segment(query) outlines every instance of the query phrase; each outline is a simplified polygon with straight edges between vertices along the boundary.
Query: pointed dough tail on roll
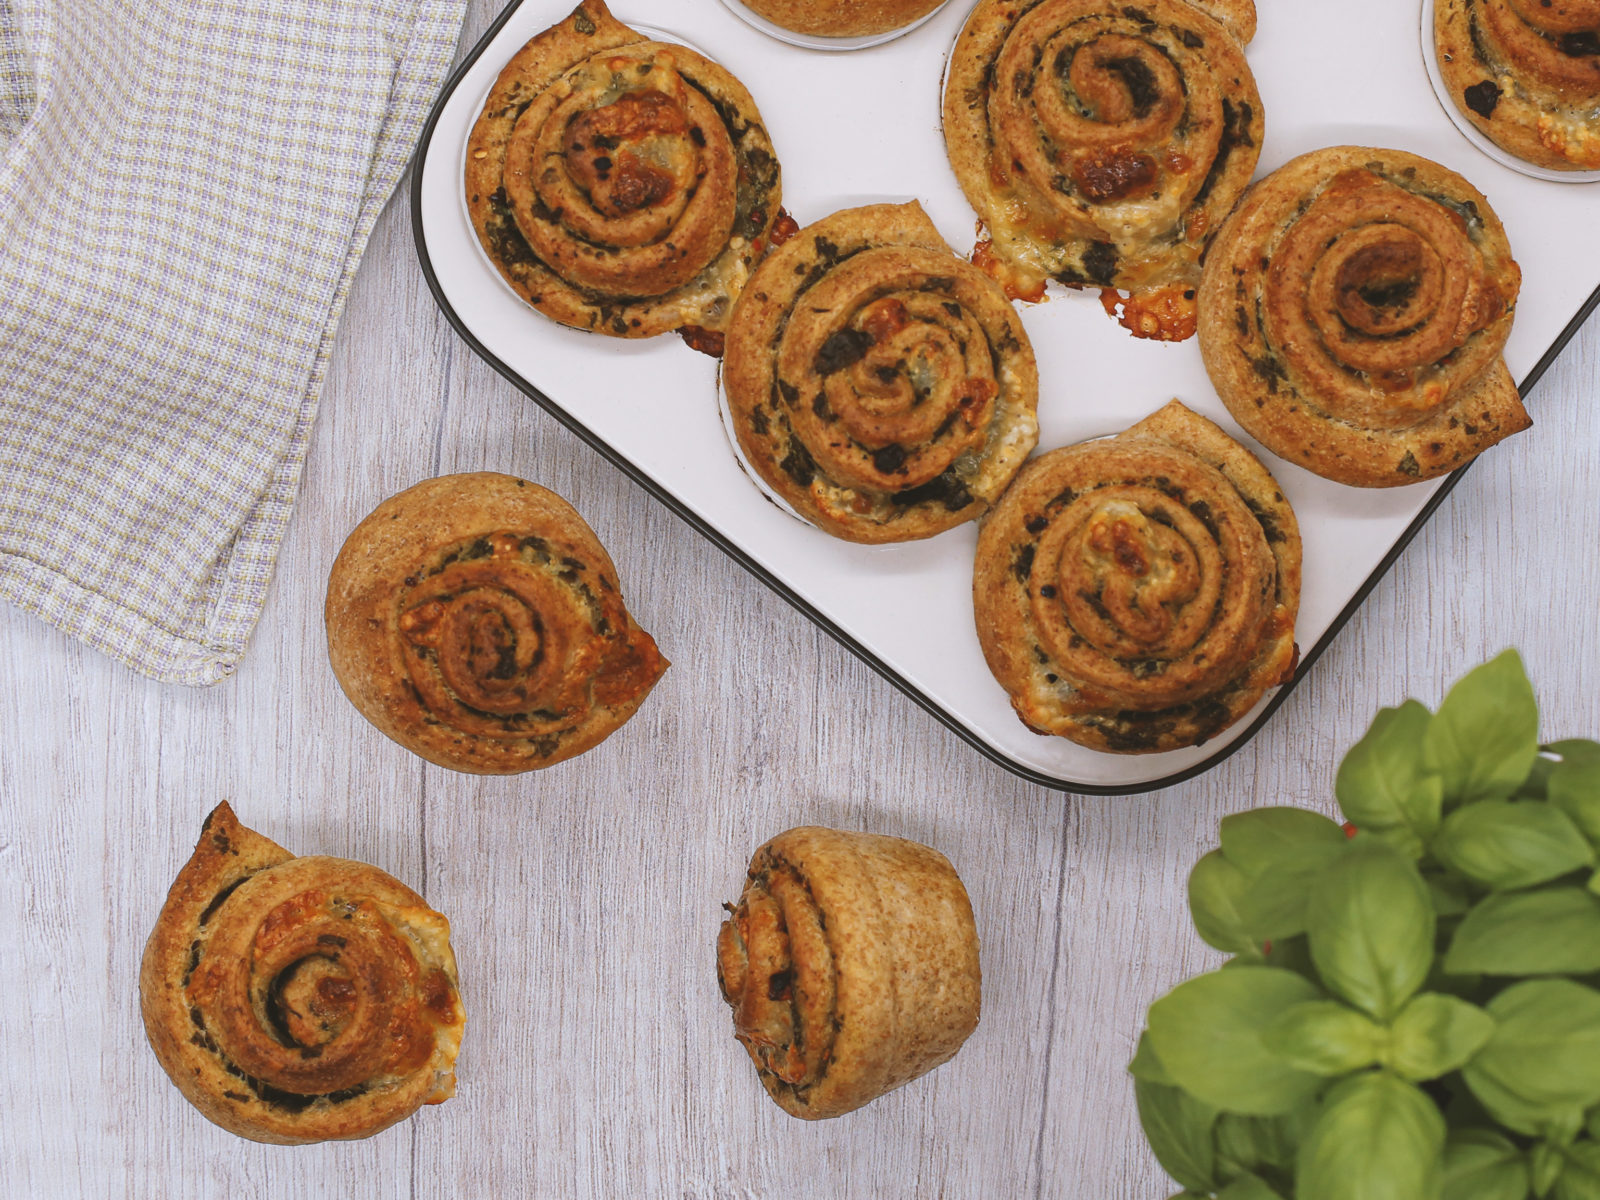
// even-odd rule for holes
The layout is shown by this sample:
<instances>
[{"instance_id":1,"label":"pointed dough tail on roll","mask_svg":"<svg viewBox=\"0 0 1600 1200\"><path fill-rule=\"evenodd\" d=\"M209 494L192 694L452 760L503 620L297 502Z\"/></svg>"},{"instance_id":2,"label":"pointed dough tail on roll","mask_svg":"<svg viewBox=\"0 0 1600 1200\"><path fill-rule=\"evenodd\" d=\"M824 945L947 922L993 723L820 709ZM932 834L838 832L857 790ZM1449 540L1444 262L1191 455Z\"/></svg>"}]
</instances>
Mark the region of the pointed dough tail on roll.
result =
<instances>
[{"instance_id":1,"label":"pointed dough tail on roll","mask_svg":"<svg viewBox=\"0 0 1600 1200\"><path fill-rule=\"evenodd\" d=\"M140 976L141 1009L150 1045L174 1084L210 1121L254 1141L289 1144L367 1137L454 1093L454 1065L464 1023L447 920L396 879L370 865L323 856L299 858L240 824L224 802L206 818L196 850L173 884L144 952Z\"/></svg>"}]
</instances>

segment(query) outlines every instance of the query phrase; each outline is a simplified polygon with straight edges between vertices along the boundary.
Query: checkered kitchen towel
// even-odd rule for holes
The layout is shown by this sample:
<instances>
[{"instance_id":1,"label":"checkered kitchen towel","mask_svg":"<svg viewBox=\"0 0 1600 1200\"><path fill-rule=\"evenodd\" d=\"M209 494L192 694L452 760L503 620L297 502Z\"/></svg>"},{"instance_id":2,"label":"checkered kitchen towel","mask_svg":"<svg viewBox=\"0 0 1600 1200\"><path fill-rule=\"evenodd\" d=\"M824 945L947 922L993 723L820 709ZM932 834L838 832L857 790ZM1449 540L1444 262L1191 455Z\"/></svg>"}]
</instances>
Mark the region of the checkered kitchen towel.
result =
<instances>
[{"instance_id":1,"label":"checkered kitchen towel","mask_svg":"<svg viewBox=\"0 0 1600 1200\"><path fill-rule=\"evenodd\" d=\"M466 0L0 0L0 596L159 680L191 684L213 683L235 668L259 612L289 515L338 318L369 231L401 173L452 55Z\"/></svg>"}]
</instances>

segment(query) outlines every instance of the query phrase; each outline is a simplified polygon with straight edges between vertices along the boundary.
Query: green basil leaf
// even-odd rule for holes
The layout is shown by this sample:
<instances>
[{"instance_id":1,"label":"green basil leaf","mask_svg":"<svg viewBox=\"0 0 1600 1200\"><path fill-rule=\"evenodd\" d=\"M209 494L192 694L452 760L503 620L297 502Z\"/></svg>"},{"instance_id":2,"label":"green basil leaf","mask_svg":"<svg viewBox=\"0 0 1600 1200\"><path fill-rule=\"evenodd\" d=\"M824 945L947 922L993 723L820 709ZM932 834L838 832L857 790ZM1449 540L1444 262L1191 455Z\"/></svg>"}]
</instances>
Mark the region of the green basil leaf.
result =
<instances>
[{"instance_id":1,"label":"green basil leaf","mask_svg":"<svg viewBox=\"0 0 1600 1200\"><path fill-rule=\"evenodd\" d=\"M1600 1139L1600 1108L1596 1108L1589 1116L1586 1127L1587 1131L1592 1138Z\"/></svg>"},{"instance_id":2,"label":"green basil leaf","mask_svg":"<svg viewBox=\"0 0 1600 1200\"><path fill-rule=\"evenodd\" d=\"M1430 1200L1441 1195L1442 1154L1446 1139L1446 1124L1436 1105L1422 1091L1385 1071L1361 1074L1337 1085L1328 1095L1320 1119L1308 1134L1297 1158L1296 1200Z\"/></svg>"},{"instance_id":3,"label":"green basil leaf","mask_svg":"<svg viewBox=\"0 0 1600 1200\"><path fill-rule=\"evenodd\" d=\"M1600 992L1563 979L1537 979L1516 984L1497 995L1486 1007L1497 1025L1491 1039L1463 1069L1463 1079L1493 1113L1503 1090L1537 1108L1547 1107L1555 1118L1575 1106L1580 1111L1600 1102Z\"/></svg>"},{"instance_id":4,"label":"green basil leaf","mask_svg":"<svg viewBox=\"0 0 1600 1200\"><path fill-rule=\"evenodd\" d=\"M1479 884L1498 890L1525 888L1546 882L1595 863L1595 852L1578 827L1560 808L1538 801L1488 801L1461 808L1445 819L1430 846L1438 862Z\"/></svg>"},{"instance_id":5,"label":"green basil leaf","mask_svg":"<svg viewBox=\"0 0 1600 1200\"><path fill-rule=\"evenodd\" d=\"M1237 1178L1217 1194L1217 1200L1282 1200L1281 1195L1258 1177L1251 1175Z\"/></svg>"},{"instance_id":6,"label":"green basil leaf","mask_svg":"<svg viewBox=\"0 0 1600 1200\"><path fill-rule=\"evenodd\" d=\"M1196 931L1206 943L1227 953L1260 956L1260 946L1247 930L1239 910L1240 899L1250 884L1246 875L1217 849L1205 855L1195 865L1188 879L1188 899Z\"/></svg>"},{"instance_id":7,"label":"green basil leaf","mask_svg":"<svg viewBox=\"0 0 1600 1200\"><path fill-rule=\"evenodd\" d=\"M1337 859L1347 852L1347 841L1341 832L1339 843L1316 842L1285 849L1278 860L1251 879L1239 900L1239 914L1246 930L1256 939L1275 943L1305 932L1307 925L1307 905L1313 885Z\"/></svg>"},{"instance_id":8,"label":"green basil leaf","mask_svg":"<svg viewBox=\"0 0 1600 1200\"><path fill-rule=\"evenodd\" d=\"M1135 1079L1135 1098L1142 1127L1156 1159L1171 1177L1187 1189L1209 1194L1216 1186L1212 1132L1217 1116L1217 1110L1190 1096L1180 1088L1151 1083L1141 1079Z\"/></svg>"},{"instance_id":9,"label":"green basil leaf","mask_svg":"<svg viewBox=\"0 0 1600 1200\"><path fill-rule=\"evenodd\" d=\"M1535 1197L1541 1200L1549 1194L1558 1176L1562 1174L1566 1164L1558 1146L1550 1142L1542 1142L1528 1149L1527 1158L1532 1190Z\"/></svg>"},{"instance_id":10,"label":"green basil leaf","mask_svg":"<svg viewBox=\"0 0 1600 1200\"><path fill-rule=\"evenodd\" d=\"M1463 1066L1488 1042L1494 1031L1495 1021L1485 1010L1456 997L1429 992L1417 995L1399 1013L1390 1031L1387 1064L1405 1079L1418 1082L1437 1078Z\"/></svg>"},{"instance_id":11,"label":"green basil leaf","mask_svg":"<svg viewBox=\"0 0 1600 1200\"><path fill-rule=\"evenodd\" d=\"M1321 996L1312 984L1292 972L1268 967L1244 966L1222 969L1187 981L1154 1003L1149 1010L1147 1035L1157 1056L1174 1082L1193 1096L1221 1110L1252 1115L1273 1115L1289 1111L1321 1085L1320 1078L1282 1064L1264 1045L1264 1030L1288 1007Z\"/></svg>"},{"instance_id":12,"label":"green basil leaf","mask_svg":"<svg viewBox=\"0 0 1600 1200\"><path fill-rule=\"evenodd\" d=\"M1316 882L1307 910L1310 951L1322 981L1332 991L1382 1021L1389 1021L1426 979L1434 954L1435 917L1429 892L1415 864L1383 844L1369 842L1364 845L1352 844L1346 854L1324 871Z\"/></svg>"},{"instance_id":13,"label":"green basil leaf","mask_svg":"<svg viewBox=\"0 0 1600 1200\"><path fill-rule=\"evenodd\" d=\"M1319 1000L1296 1005L1283 1012L1265 1032L1266 1046L1282 1060L1297 1069L1325 1076L1345 1075L1378 1062L1387 1038L1387 1032L1361 1013L1337 1001Z\"/></svg>"},{"instance_id":14,"label":"green basil leaf","mask_svg":"<svg viewBox=\"0 0 1600 1200\"><path fill-rule=\"evenodd\" d=\"M1443 962L1448 972L1514 976L1542 974L1585 974L1600 970L1600 898L1579 887L1571 886L1491 895L1470 909L1455 932Z\"/></svg>"},{"instance_id":15,"label":"green basil leaf","mask_svg":"<svg viewBox=\"0 0 1600 1200\"><path fill-rule=\"evenodd\" d=\"M1136 1052L1128 1067L1129 1073L1137 1079L1166 1086L1175 1086L1150 1044L1148 1033L1142 1033L1136 1047Z\"/></svg>"},{"instance_id":16,"label":"green basil leaf","mask_svg":"<svg viewBox=\"0 0 1600 1200\"><path fill-rule=\"evenodd\" d=\"M1218 1119L1214 1133L1217 1178L1226 1181L1245 1175L1263 1175L1286 1180L1291 1179L1297 1149L1318 1114L1318 1109L1308 1102L1283 1115L1271 1117L1255 1117L1224 1113Z\"/></svg>"},{"instance_id":17,"label":"green basil leaf","mask_svg":"<svg viewBox=\"0 0 1600 1200\"><path fill-rule=\"evenodd\" d=\"M1528 1167L1520 1149L1502 1134L1486 1130L1466 1130L1451 1133L1444 1153L1443 1200L1526 1200L1530 1186Z\"/></svg>"},{"instance_id":18,"label":"green basil leaf","mask_svg":"<svg viewBox=\"0 0 1600 1200\"><path fill-rule=\"evenodd\" d=\"M1343 829L1329 818L1305 809L1290 807L1266 807L1224 817L1220 825L1221 850L1247 876L1254 877L1280 860L1286 853L1307 845L1341 845L1347 840Z\"/></svg>"},{"instance_id":19,"label":"green basil leaf","mask_svg":"<svg viewBox=\"0 0 1600 1200\"><path fill-rule=\"evenodd\" d=\"M1407 700L1397 708L1381 708L1368 731L1346 754L1336 773L1335 794L1344 816L1362 831L1401 828L1426 841L1440 821L1444 782L1424 766L1421 743L1432 717L1427 708L1416 700Z\"/></svg>"},{"instance_id":20,"label":"green basil leaf","mask_svg":"<svg viewBox=\"0 0 1600 1200\"><path fill-rule=\"evenodd\" d=\"M1548 1138L1553 1140L1570 1139L1582 1124L1583 1110L1581 1106L1562 1102L1536 1102L1527 1100L1487 1076L1470 1082L1473 1096L1492 1120L1503 1127L1530 1137Z\"/></svg>"},{"instance_id":21,"label":"green basil leaf","mask_svg":"<svg viewBox=\"0 0 1600 1200\"><path fill-rule=\"evenodd\" d=\"M1600 847L1600 744L1590 741L1573 740L1555 743L1548 748L1561 756L1561 761L1552 769L1547 788L1548 801L1570 817L1593 844Z\"/></svg>"},{"instance_id":22,"label":"green basil leaf","mask_svg":"<svg viewBox=\"0 0 1600 1200\"><path fill-rule=\"evenodd\" d=\"M1600 1200L1600 1143L1584 1140L1563 1149L1564 1168L1555 1181L1551 1200Z\"/></svg>"},{"instance_id":23,"label":"green basil leaf","mask_svg":"<svg viewBox=\"0 0 1600 1200\"><path fill-rule=\"evenodd\" d=\"M1535 698L1521 661L1515 650L1508 650L1470 672L1450 690L1423 735L1423 763L1443 778L1446 806L1509 798L1529 775L1538 754L1538 716Z\"/></svg>"},{"instance_id":24,"label":"green basil leaf","mask_svg":"<svg viewBox=\"0 0 1600 1200\"><path fill-rule=\"evenodd\" d=\"M1383 842L1409 859L1418 860L1425 855L1427 847L1422 837L1410 829L1398 826L1385 828L1364 827L1356 832L1355 841L1367 839Z\"/></svg>"}]
</instances>

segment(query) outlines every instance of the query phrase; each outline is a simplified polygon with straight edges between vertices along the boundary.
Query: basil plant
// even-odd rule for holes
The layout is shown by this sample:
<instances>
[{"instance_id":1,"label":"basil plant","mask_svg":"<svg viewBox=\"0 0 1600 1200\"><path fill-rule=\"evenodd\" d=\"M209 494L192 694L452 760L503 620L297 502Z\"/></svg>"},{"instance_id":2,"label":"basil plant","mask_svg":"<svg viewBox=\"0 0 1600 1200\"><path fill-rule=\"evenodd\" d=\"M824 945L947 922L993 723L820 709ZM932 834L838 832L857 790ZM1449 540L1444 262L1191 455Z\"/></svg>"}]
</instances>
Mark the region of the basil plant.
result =
<instances>
[{"instance_id":1,"label":"basil plant","mask_svg":"<svg viewBox=\"0 0 1600 1200\"><path fill-rule=\"evenodd\" d=\"M1199 936L1233 957L1219 970L1188 980L1154 1003L1132 1065L1140 1117L1155 1156L1188 1197L1246 1200L1600 1200L1600 743L1578 740L1539 745L1535 698L1517 654L1510 650L1461 679L1434 714L1415 700L1383 710L1338 768L1334 790L1348 824L1296 808L1264 808L1223 819L1220 848L1200 859L1189 879L1189 901Z\"/></svg>"}]
</instances>

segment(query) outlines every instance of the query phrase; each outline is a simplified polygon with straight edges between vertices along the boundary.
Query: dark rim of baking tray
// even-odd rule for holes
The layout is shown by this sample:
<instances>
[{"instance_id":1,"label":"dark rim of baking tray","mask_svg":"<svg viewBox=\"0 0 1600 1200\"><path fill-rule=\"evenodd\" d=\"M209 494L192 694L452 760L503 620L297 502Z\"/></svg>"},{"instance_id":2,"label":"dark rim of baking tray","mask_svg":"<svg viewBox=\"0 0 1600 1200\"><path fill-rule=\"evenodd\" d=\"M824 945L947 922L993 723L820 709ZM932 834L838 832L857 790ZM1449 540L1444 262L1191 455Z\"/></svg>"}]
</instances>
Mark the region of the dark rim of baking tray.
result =
<instances>
[{"instance_id":1,"label":"dark rim of baking tray","mask_svg":"<svg viewBox=\"0 0 1600 1200\"><path fill-rule=\"evenodd\" d=\"M987 743L757 562L591 430L490 352L463 322L443 294L428 254L422 220L420 170L442 110L463 78L524 0L512 0L445 84L428 117L411 164L411 201L413 236L422 271L440 309L466 344L504 377L723 552L780 595L880 675L986 757L1021 778L1059 792L1108 796L1147 793L1182 782L1211 769L1250 742L1305 676L1383 576L1471 466L1471 462L1450 474L1365 580L1317 643L1302 655L1293 678L1283 685L1249 727L1212 757L1182 771L1155 780L1129 785L1104 786L1059 779L1018 763ZM1598 286L1518 388L1525 400L1550 365L1600 303Z\"/></svg>"}]
</instances>

